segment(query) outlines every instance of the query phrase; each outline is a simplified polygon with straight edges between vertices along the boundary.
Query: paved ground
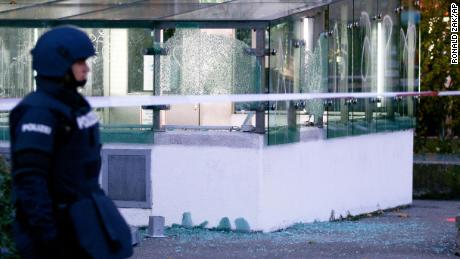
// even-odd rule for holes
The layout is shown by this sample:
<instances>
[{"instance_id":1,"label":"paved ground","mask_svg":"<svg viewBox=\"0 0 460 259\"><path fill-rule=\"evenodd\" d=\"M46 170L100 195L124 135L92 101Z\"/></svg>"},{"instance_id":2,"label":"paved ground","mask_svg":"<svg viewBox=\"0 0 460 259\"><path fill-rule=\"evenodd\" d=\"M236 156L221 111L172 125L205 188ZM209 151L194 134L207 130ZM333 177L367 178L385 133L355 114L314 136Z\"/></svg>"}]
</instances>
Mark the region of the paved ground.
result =
<instances>
[{"instance_id":1,"label":"paved ground","mask_svg":"<svg viewBox=\"0 0 460 259\"><path fill-rule=\"evenodd\" d=\"M161 259L192 258L208 259L233 258L363 258L460 258L453 255L456 231L453 219L460 211L460 201L414 201L413 205L404 209L385 212L377 216L366 217L353 221L346 221L304 224L299 224L285 230L272 233L242 233L213 231L201 229L170 228L166 230L167 238L145 239L137 246L133 258L157 258Z\"/></svg>"}]
</instances>

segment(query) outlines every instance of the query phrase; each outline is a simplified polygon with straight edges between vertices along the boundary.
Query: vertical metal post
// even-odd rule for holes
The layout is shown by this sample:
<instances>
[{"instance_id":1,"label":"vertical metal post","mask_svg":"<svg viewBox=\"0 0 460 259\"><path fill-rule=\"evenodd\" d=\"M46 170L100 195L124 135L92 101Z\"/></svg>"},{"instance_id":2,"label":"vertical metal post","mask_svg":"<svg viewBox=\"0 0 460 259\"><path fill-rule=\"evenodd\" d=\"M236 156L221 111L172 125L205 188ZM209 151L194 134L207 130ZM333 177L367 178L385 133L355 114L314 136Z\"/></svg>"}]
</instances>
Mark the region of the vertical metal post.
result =
<instances>
[{"instance_id":1,"label":"vertical metal post","mask_svg":"<svg viewBox=\"0 0 460 259\"><path fill-rule=\"evenodd\" d=\"M161 94L160 85L160 55L154 55L154 79L153 94L155 95L159 95ZM153 126L154 130L160 130L161 123L160 112L162 112L158 109L153 109ZM161 37L162 30L158 28L154 29L154 48L160 45L162 40Z\"/></svg>"},{"instance_id":2,"label":"vertical metal post","mask_svg":"<svg viewBox=\"0 0 460 259\"><path fill-rule=\"evenodd\" d=\"M365 118L367 122L367 123L371 123L373 119L374 107L377 105L373 101L368 98L366 98L365 100L364 98L365 114Z\"/></svg>"},{"instance_id":3,"label":"vertical metal post","mask_svg":"<svg viewBox=\"0 0 460 259\"><path fill-rule=\"evenodd\" d=\"M288 110L287 108L288 116L288 123L289 135L291 132L291 130L295 130L297 126L297 110L295 106L295 101L288 101Z\"/></svg>"},{"instance_id":4,"label":"vertical metal post","mask_svg":"<svg viewBox=\"0 0 460 259\"><path fill-rule=\"evenodd\" d=\"M146 236L149 237L165 237L164 234L164 230L165 218L162 216L149 216L148 232L147 232Z\"/></svg>"},{"instance_id":5,"label":"vertical metal post","mask_svg":"<svg viewBox=\"0 0 460 259\"><path fill-rule=\"evenodd\" d=\"M257 60L260 67L260 77L259 93L265 93L269 91L266 89L265 70L265 35L266 31L265 28L257 28L256 31L256 46ZM255 133L264 134L265 132L265 110L266 108L264 103L259 103L256 112L256 120Z\"/></svg>"},{"instance_id":6,"label":"vertical metal post","mask_svg":"<svg viewBox=\"0 0 460 259\"><path fill-rule=\"evenodd\" d=\"M349 104L346 99L341 98L339 101L340 103L340 110L341 122L347 124L348 124L349 120L349 116L350 108ZM343 89L348 92L348 88L347 90Z\"/></svg>"}]
</instances>

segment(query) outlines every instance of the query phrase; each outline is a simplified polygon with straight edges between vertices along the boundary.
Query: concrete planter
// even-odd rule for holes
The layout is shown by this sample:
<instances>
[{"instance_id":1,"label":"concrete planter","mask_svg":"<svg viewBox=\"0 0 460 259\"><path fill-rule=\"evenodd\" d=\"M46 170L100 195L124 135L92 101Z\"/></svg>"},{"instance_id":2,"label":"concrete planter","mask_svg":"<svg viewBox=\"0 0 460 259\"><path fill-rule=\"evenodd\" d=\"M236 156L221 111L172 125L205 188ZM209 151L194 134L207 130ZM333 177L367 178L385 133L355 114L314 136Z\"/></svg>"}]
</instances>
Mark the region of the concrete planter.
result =
<instances>
[{"instance_id":1,"label":"concrete planter","mask_svg":"<svg viewBox=\"0 0 460 259\"><path fill-rule=\"evenodd\" d=\"M185 212L189 215L192 226L218 227L222 220L229 220L232 230L273 231L301 222L325 221L342 216L362 214L412 203L413 131L409 130L324 140L322 129L309 128L301 134L299 143L271 146L264 145L264 135L235 132L204 132L174 131L155 134L155 144L104 144L104 152L114 151L118 154L131 153L137 150L147 150L149 155L148 180L145 184L150 185L147 199L151 205L140 208L128 208L127 203L120 209L129 224L137 226L148 225L149 216L164 216L166 225L181 224ZM3 143L3 149L7 149L7 144ZM114 173L108 172L109 177Z\"/></svg>"},{"instance_id":2,"label":"concrete planter","mask_svg":"<svg viewBox=\"0 0 460 259\"><path fill-rule=\"evenodd\" d=\"M326 140L321 137L321 129L311 129L318 132L306 132L299 143L274 146L265 146L263 136L254 134L224 132L220 133L201 132L170 132L157 134L154 145L105 145L105 149L151 148L152 209L120 209L131 225L147 225L149 215L165 216L165 225L181 224L184 213L190 214L194 226L207 221L207 227L218 227L223 218L228 218L231 222L232 228L237 229L243 219L248 224L251 230L262 231L273 231L300 222L326 221L333 217L355 215L412 203L412 158L413 130L384 133Z\"/></svg>"}]
</instances>

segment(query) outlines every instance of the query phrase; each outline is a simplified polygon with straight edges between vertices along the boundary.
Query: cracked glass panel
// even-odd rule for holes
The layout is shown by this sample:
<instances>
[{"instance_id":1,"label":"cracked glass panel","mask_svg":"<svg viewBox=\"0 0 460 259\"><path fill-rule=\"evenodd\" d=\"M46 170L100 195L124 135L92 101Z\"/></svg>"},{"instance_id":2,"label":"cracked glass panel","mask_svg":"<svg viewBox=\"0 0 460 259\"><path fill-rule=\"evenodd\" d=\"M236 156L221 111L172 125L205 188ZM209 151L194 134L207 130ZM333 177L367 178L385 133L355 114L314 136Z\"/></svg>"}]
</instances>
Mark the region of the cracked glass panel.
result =
<instances>
[{"instance_id":1,"label":"cracked glass panel","mask_svg":"<svg viewBox=\"0 0 460 259\"><path fill-rule=\"evenodd\" d=\"M44 29L28 28L18 28L2 27L0 30L0 98L20 98L24 96L34 89L34 72L32 69L32 59L30 53L38 36L44 31ZM8 119L8 112L0 111L0 140L9 140Z\"/></svg>"},{"instance_id":2,"label":"cracked glass panel","mask_svg":"<svg viewBox=\"0 0 460 259\"><path fill-rule=\"evenodd\" d=\"M326 24L327 14L324 8L307 15L307 17L302 19L303 25L303 35L304 43L302 47L302 52L303 58L301 59L302 63L301 74L300 92L305 93L324 93L328 92L328 37L326 29ZM302 120L300 122L302 126L311 126L322 127L325 120L324 115L325 108L324 104L324 100L318 99L316 100L309 100L305 102L304 115L300 115Z\"/></svg>"},{"instance_id":3,"label":"cracked glass panel","mask_svg":"<svg viewBox=\"0 0 460 259\"><path fill-rule=\"evenodd\" d=\"M255 56L250 55L250 46L243 42L229 36L219 35L198 29L176 29L174 36L167 40L162 46L166 55L161 55L161 70L160 87L162 95L172 94L191 95L241 94L256 93L257 89L255 87L260 77L258 73L258 65Z\"/></svg>"},{"instance_id":4,"label":"cracked glass panel","mask_svg":"<svg viewBox=\"0 0 460 259\"><path fill-rule=\"evenodd\" d=\"M35 40L39 34L38 29L28 28L0 28L0 69L1 73L0 80L0 98L16 98L23 97L33 89L33 78L32 61L30 51L33 48Z\"/></svg>"},{"instance_id":5,"label":"cracked glass panel","mask_svg":"<svg viewBox=\"0 0 460 259\"><path fill-rule=\"evenodd\" d=\"M104 96L104 66L106 71L108 67L107 63L108 59L107 57L109 50L109 29L85 29L93 44L97 55L91 58L87 62L90 68L90 71L87 83L82 90L86 96Z\"/></svg>"},{"instance_id":6,"label":"cracked glass panel","mask_svg":"<svg viewBox=\"0 0 460 259\"><path fill-rule=\"evenodd\" d=\"M150 67L145 68L143 49L151 47L153 41L150 29L119 29L92 28L84 30L92 41L96 51L96 56L90 58L87 62L91 70L85 87L79 90L84 96L120 96L132 94L151 94L151 90L144 90L148 88L153 89L153 75ZM49 28L10 28L2 27L0 31L0 98L21 98L33 90L35 86L30 50L34 47L36 40ZM145 110L140 107L114 107L112 108L101 108L95 109L100 118L102 130L101 134L104 142L136 142L147 143L153 141L152 128L152 116L151 111ZM0 112L0 139L7 140L8 136L7 130L8 112ZM144 79L150 77L150 81Z\"/></svg>"},{"instance_id":7,"label":"cracked glass panel","mask_svg":"<svg viewBox=\"0 0 460 259\"><path fill-rule=\"evenodd\" d=\"M157 44L155 48L158 53L155 57L159 57L159 79L157 76L155 91L157 95L212 95L235 94L249 94L258 93L261 79L261 69L258 61L250 45L239 39L241 35L234 29L210 29L188 28L177 28L173 30L165 30L163 34L165 42ZM219 126L240 126L244 119L244 114L234 114L238 110L251 110L252 104L240 104L234 105L230 103L208 104L194 104L172 105L165 113L163 124L168 125Z\"/></svg>"}]
</instances>

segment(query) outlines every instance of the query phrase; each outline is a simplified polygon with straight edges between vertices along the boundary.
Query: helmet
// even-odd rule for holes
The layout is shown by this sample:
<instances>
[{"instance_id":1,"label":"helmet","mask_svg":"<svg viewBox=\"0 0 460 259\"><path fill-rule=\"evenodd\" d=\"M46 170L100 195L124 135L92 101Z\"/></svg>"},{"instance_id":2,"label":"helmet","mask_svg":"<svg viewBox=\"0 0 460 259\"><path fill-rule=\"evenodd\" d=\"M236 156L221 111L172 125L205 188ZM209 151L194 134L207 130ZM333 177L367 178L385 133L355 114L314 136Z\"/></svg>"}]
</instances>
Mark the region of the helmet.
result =
<instances>
[{"instance_id":1,"label":"helmet","mask_svg":"<svg viewBox=\"0 0 460 259\"><path fill-rule=\"evenodd\" d=\"M87 34L78 28L73 26L61 26L52 29L43 34L38 40L34 48L31 52L33 61L32 62L32 66L39 76L56 77L61 78L65 76L67 72L76 61L90 57L95 55L94 47Z\"/></svg>"}]
</instances>

